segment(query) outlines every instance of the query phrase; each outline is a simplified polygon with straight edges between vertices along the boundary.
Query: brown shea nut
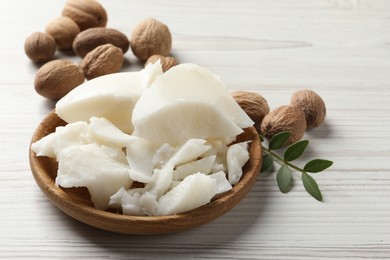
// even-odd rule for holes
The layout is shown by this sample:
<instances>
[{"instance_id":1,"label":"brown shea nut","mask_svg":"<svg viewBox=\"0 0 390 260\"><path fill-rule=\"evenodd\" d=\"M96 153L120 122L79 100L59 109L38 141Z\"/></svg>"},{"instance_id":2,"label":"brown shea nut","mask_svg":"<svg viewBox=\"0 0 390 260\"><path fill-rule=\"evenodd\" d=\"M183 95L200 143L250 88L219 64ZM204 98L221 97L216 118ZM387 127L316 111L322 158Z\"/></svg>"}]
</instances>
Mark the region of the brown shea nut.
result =
<instances>
[{"instance_id":1,"label":"brown shea nut","mask_svg":"<svg viewBox=\"0 0 390 260\"><path fill-rule=\"evenodd\" d=\"M130 42L131 48L135 56L141 60L145 61L151 56L155 54L159 54L164 56L168 55L171 49L172 43L172 39L170 31L166 25L152 18L147 18L136 25L132 32L132 34Z\"/></svg>"},{"instance_id":2,"label":"brown shea nut","mask_svg":"<svg viewBox=\"0 0 390 260\"><path fill-rule=\"evenodd\" d=\"M266 100L259 94L253 92L241 91L236 91L232 93L232 95L235 100L246 113L254 122L255 127L259 129L264 117L269 113L270 109L268 104Z\"/></svg>"},{"instance_id":3,"label":"brown shea nut","mask_svg":"<svg viewBox=\"0 0 390 260\"><path fill-rule=\"evenodd\" d=\"M42 32L35 32L28 37L27 37L25 41L24 48L26 54L32 61L37 62L45 62L50 60L53 59L56 49L56 44L54 38L50 35L46 33Z\"/></svg>"},{"instance_id":4,"label":"brown shea nut","mask_svg":"<svg viewBox=\"0 0 390 260\"><path fill-rule=\"evenodd\" d=\"M34 84L36 92L41 95L47 98L54 100L58 100L64 96L73 89L79 85L84 82L85 78L82 69L76 64L72 62L65 60L53 60L43 65L38 71L36 75Z\"/></svg>"},{"instance_id":5,"label":"brown shea nut","mask_svg":"<svg viewBox=\"0 0 390 260\"><path fill-rule=\"evenodd\" d=\"M107 14L105 9L95 0L68 0L65 5L62 11L62 15L70 18L76 22L80 29L82 31L89 28L96 27L105 27L107 23Z\"/></svg>"},{"instance_id":6,"label":"brown shea nut","mask_svg":"<svg viewBox=\"0 0 390 260\"><path fill-rule=\"evenodd\" d=\"M115 29L109 28L102 28L98 27L96 28L91 28L81 32L77 35L73 43L73 49L78 56L83 57L88 53L97 47L105 44L109 43L117 47L121 48L123 53L127 52L129 48L129 41L126 35L119 31Z\"/></svg>"},{"instance_id":7,"label":"brown shea nut","mask_svg":"<svg viewBox=\"0 0 390 260\"><path fill-rule=\"evenodd\" d=\"M314 128L320 125L324 121L326 114L326 107L324 102L318 94L313 91L308 89L304 89L296 92L292 95L290 103L291 106L295 106L301 109L305 114L307 126L309 128Z\"/></svg>"},{"instance_id":8,"label":"brown shea nut","mask_svg":"<svg viewBox=\"0 0 390 260\"><path fill-rule=\"evenodd\" d=\"M58 49L68 49L72 48L72 45L73 41L78 33L80 33L80 29L76 23L70 18L68 17L63 16L57 18L53 20L46 26L45 31L52 36L55 40Z\"/></svg>"},{"instance_id":9,"label":"brown shea nut","mask_svg":"<svg viewBox=\"0 0 390 260\"><path fill-rule=\"evenodd\" d=\"M159 60L160 60L163 72L165 72L174 66L178 65L178 63L176 59L172 57L168 56L157 55L153 55L149 57L145 63L145 68L148 64L152 63L153 64Z\"/></svg>"},{"instance_id":10,"label":"brown shea nut","mask_svg":"<svg viewBox=\"0 0 390 260\"><path fill-rule=\"evenodd\" d=\"M123 61L123 53L121 49L111 44L106 44L97 47L86 55L83 59L80 65L84 72L85 77L89 80L103 75L119 72L122 67Z\"/></svg>"},{"instance_id":11,"label":"brown shea nut","mask_svg":"<svg viewBox=\"0 0 390 260\"><path fill-rule=\"evenodd\" d=\"M286 106L281 106L267 114L264 118L261 124L261 132L266 138L270 139L274 135L280 132L285 131L290 131L292 136L287 140L287 144L295 143L300 140L303 136L306 129L306 122L305 115L302 110L298 108L293 106L285 105Z\"/></svg>"}]
</instances>

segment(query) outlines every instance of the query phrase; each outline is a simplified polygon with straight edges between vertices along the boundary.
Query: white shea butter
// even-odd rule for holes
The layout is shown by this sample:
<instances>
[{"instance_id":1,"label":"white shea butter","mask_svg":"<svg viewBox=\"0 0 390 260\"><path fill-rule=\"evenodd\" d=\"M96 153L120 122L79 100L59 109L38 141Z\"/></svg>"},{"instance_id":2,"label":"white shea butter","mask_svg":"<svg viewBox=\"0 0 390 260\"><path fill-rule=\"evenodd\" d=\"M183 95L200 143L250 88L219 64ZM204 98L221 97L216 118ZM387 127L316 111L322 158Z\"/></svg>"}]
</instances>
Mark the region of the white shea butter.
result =
<instances>
[{"instance_id":1,"label":"white shea butter","mask_svg":"<svg viewBox=\"0 0 390 260\"><path fill-rule=\"evenodd\" d=\"M227 158L228 178L229 182L233 185L237 183L241 177L243 173L242 168L248 160L249 159L248 144L247 142L243 142L235 144L234 144L229 147L227 153Z\"/></svg>"},{"instance_id":2,"label":"white shea butter","mask_svg":"<svg viewBox=\"0 0 390 260\"><path fill-rule=\"evenodd\" d=\"M249 117L240 107L231 96L223 82L218 77L207 70L197 65L188 63L175 66L157 78L150 87L145 92L137 103L134 111L133 120L138 120L152 114L166 106L179 100L203 102L214 106L222 112L226 116L230 118L238 127L243 128L249 127L253 125L253 121Z\"/></svg>"},{"instance_id":3,"label":"white shea butter","mask_svg":"<svg viewBox=\"0 0 390 260\"><path fill-rule=\"evenodd\" d=\"M129 168L122 152L113 150L110 148L100 146L96 144L88 144L86 145L76 145L65 148L60 154L58 158L59 163L57 176L55 182L62 187L66 188L77 187L86 187L90 193L93 202L96 208L101 209L107 209L110 197L114 194L122 187L129 189L132 182L129 176Z\"/></svg>"},{"instance_id":4,"label":"white shea butter","mask_svg":"<svg viewBox=\"0 0 390 260\"><path fill-rule=\"evenodd\" d=\"M167 215L185 212L206 204L231 189L240 179L243 173L242 168L249 159L248 142L231 144L244 129L253 125L252 121L233 99L220 79L205 69L193 64L183 64L175 66L163 74L160 62L149 65L142 71L111 74L93 79L77 87L56 104L56 113L69 124L57 128L55 132L32 144L31 149L39 156L47 156L58 160L56 184L64 188L77 187L86 187L96 208L104 210L108 208L116 208L129 215ZM132 183L137 183L136 188L132 187Z\"/></svg>"},{"instance_id":5,"label":"white shea butter","mask_svg":"<svg viewBox=\"0 0 390 260\"><path fill-rule=\"evenodd\" d=\"M68 123L79 121L83 121L87 122L91 117L103 117L107 119L120 129L126 133L131 133L133 129L131 121L133 109L135 104L143 93L158 76L162 74L161 65L157 63L137 72L126 72L110 74L95 78L82 84L73 90L57 102L56 107L56 114Z\"/></svg>"},{"instance_id":6,"label":"white shea butter","mask_svg":"<svg viewBox=\"0 0 390 260\"><path fill-rule=\"evenodd\" d=\"M205 139L212 138L218 139L229 142L244 131L233 122L233 121L214 105L208 103L197 101L177 101L163 107L155 112L144 117L133 119L134 130L133 135L147 139L154 143L159 144L167 143L174 146L182 145L187 140L191 138Z\"/></svg>"},{"instance_id":7,"label":"white shea butter","mask_svg":"<svg viewBox=\"0 0 390 260\"><path fill-rule=\"evenodd\" d=\"M184 180L171 190L159 198L157 209L157 215L167 215L171 214L180 213L199 207L208 203L217 193L218 187L216 179L210 177L206 175L199 173L188 176Z\"/></svg>"},{"instance_id":8,"label":"white shea butter","mask_svg":"<svg viewBox=\"0 0 390 260\"><path fill-rule=\"evenodd\" d=\"M200 66L192 64L181 64L172 68L157 78L150 87L145 91L136 104L133 112L132 119L134 130L133 134L145 138L154 142L162 142L162 140L172 145L180 145L190 138L201 138L203 139L214 138L222 140L226 143L230 143L236 136L242 132L242 129L253 125L253 122L234 100L228 92L226 87L219 78Z\"/></svg>"}]
</instances>

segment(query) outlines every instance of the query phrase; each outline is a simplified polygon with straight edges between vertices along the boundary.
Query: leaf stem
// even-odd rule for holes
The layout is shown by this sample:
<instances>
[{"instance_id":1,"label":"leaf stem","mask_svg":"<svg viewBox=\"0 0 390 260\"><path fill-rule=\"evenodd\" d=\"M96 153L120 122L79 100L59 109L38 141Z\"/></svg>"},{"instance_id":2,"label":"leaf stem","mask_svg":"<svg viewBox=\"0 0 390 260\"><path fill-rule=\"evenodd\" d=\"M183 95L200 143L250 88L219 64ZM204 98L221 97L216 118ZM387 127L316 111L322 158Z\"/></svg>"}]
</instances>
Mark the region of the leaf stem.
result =
<instances>
[{"instance_id":1,"label":"leaf stem","mask_svg":"<svg viewBox=\"0 0 390 260\"><path fill-rule=\"evenodd\" d=\"M301 172L302 174L307 173L304 170L283 159L282 157L277 154L273 152L269 149L264 146L262 146L264 152L270 155L275 158L280 165L286 164L287 165L297 171Z\"/></svg>"}]
</instances>

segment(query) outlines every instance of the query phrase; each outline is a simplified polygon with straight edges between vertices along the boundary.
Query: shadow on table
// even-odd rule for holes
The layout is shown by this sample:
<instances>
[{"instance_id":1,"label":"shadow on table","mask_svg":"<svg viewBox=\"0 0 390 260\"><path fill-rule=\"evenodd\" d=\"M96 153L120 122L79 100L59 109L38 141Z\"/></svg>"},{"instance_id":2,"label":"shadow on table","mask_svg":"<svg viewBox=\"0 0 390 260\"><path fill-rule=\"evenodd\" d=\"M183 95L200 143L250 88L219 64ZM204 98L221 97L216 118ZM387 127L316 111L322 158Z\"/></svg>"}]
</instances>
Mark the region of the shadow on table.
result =
<instances>
[{"instance_id":1,"label":"shadow on table","mask_svg":"<svg viewBox=\"0 0 390 260\"><path fill-rule=\"evenodd\" d=\"M330 123L325 120L319 127L311 129L307 129L305 133L307 139L318 139L320 140L328 138L333 134L334 134L334 132Z\"/></svg>"},{"instance_id":2,"label":"shadow on table","mask_svg":"<svg viewBox=\"0 0 390 260\"><path fill-rule=\"evenodd\" d=\"M313 159L321 158L324 159L332 159L330 158L322 158L323 152L327 147L331 138L338 134L333 129L334 126L325 121L318 127L313 129L307 129L303 138L304 139L309 140L309 144L305 150L303 154L298 160L299 161L298 166L301 163L305 163Z\"/></svg>"}]
</instances>

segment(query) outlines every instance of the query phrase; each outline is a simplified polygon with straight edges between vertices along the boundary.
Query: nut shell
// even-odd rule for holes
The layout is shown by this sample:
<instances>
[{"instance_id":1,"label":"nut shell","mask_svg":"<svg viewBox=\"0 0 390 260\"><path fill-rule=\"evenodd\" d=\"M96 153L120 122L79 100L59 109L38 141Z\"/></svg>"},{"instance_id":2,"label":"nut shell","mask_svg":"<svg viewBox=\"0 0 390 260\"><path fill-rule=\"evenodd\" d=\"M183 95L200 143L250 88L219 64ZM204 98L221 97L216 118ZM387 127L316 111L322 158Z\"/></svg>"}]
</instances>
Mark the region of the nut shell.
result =
<instances>
[{"instance_id":1,"label":"nut shell","mask_svg":"<svg viewBox=\"0 0 390 260\"><path fill-rule=\"evenodd\" d=\"M58 100L64 96L73 89L79 85L84 82L85 78L82 69L76 64L72 62L65 60L53 60L43 65L38 71L35 78L34 84L36 92L41 95L47 98L54 100Z\"/></svg>"},{"instance_id":2,"label":"nut shell","mask_svg":"<svg viewBox=\"0 0 390 260\"><path fill-rule=\"evenodd\" d=\"M178 61L174 58L170 56L154 55L150 56L145 63L145 68L148 64L152 63L153 64L159 60L160 60L163 72L164 72L177 65L178 65Z\"/></svg>"},{"instance_id":3,"label":"nut shell","mask_svg":"<svg viewBox=\"0 0 390 260\"><path fill-rule=\"evenodd\" d=\"M97 1L93 0L68 0L65 5L62 11L62 16L66 16L70 18L76 22L80 29L82 31L89 28L96 27L105 27L107 23L107 15L106 11Z\"/></svg>"},{"instance_id":4,"label":"nut shell","mask_svg":"<svg viewBox=\"0 0 390 260\"><path fill-rule=\"evenodd\" d=\"M129 48L129 41L126 35L115 29L109 28L101 28L91 28L81 32L76 37L73 43L73 49L78 56L83 57L88 53L97 47L105 44L109 43L117 47L121 48L123 53L127 52Z\"/></svg>"},{"instance_id":5,"label":"nut shell","mask_svg":"<svg viewBox=\"0 0 390 260\"><path fill-rule=\"evenodd\" d=\"M306 88L305 90L301 90L294 93L291 98L290 105L295 106L301 109L305 114L307 126L309 128L314 128L319 126L324 120L326 116L326 107L324 102L320 96L315 92Z\"/></svg>"},{"instance_id":6,"label":"nut shell","mask_svg":"<svg viewBox=\"0 0 390 260\"><path fill-rule=\"evenodd\" d=\"M121 49L111 44L106 44L97 47L86 55L83 59L80 65L84 72L85 77L89 80L94 78L100 76L112 73L119 72L122 66L123 62L123 53Z\"/></svg>"},{"instance_id":7,"label":"nut shell","mask_svg":"<svg viewBox=\"0 0 390 260\"><path fill-rule=\"evenodd\" d=\"M56 49L56 44L54 38L50 35L46 33L42 32L34 32L34 33L27 37L25 41L24 48L26 54L32 61L37 62L45 62L50 60L53 59Z\"/></svg>"},{"instance_id":8,"label":"nut shell","mask_svg":"<svg viewBox=\"0 0 390 260\"><path fill-rule=\"evenodd\" d=\"M78 33L80 33L80 28L71 18L63 16L57 18L53 20L46 26L45 31L52 36L55 40L58 49L68 49L72 48L73 39L74 40Z\"/></svg>"},{"instance_id":9,"label":"nut shell","mask_svg":"<svg viewBox=\"0 0 390 260\"><path fill-rule=\"evenodd\" d=\"M136 25L133 30L130 42L131 48L135 56L139 58L140 60L145 61L152 55L157 54L164 56L168 55L171 49L172 43L172 39L171 34L168 27L164 24L155 19L151 18L147 18Z\"/></svg>"},{"instance_id":10,"label":"nut shell","mask_svg":"<svg viewBox=\"0 0 390 260\"><path fill-rule=\"evenodd\" d=\"M263 98L260 94L252 92L244 91L236 91L232 93L232 95L235 100L246 113L254 122L257 129L259 129L264 117L269 113L270 109L268 104L265 98Z\"/></svg>"},{"instance_id":11,"label":"nut shell","mask_svg":"<svg viewBox=\"0 0 390 260\"><path fill-rule=\"evenodd\" d=\"M261 124L261 133L269 139L274 135L280 132L285 131L290 131L291 135L287 142L289 144L294 143L300 140L303 136L306 129L306 122L305 115L302 110L296 107L287 105L285 106L281 106L267 114L264 118Z\"/></svg>"}]
</instances>

